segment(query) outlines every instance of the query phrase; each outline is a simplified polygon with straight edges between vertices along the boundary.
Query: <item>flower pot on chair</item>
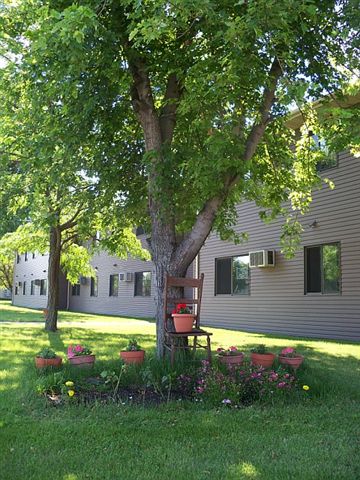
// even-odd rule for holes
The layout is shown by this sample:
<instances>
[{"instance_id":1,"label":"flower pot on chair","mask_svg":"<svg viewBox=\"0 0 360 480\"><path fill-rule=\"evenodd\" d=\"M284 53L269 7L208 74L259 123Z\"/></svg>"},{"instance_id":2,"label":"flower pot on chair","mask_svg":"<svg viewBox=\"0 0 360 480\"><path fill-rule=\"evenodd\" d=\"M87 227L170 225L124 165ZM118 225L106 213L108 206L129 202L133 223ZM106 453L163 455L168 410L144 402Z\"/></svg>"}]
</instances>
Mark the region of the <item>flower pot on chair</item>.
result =
<instances>
[{"instance_id":1,"label":"flower pot on chair","mask_svg":"<svg viewBox=\"0 0 360 480\"><path fill-rule=\"evenodd\" d=\"M183 333L190 332L193 328L194 321L195 317L193 314L182 314L174 313L172 314L174 325L175 331L178 333Z\"/></svg>"}]
</instances>

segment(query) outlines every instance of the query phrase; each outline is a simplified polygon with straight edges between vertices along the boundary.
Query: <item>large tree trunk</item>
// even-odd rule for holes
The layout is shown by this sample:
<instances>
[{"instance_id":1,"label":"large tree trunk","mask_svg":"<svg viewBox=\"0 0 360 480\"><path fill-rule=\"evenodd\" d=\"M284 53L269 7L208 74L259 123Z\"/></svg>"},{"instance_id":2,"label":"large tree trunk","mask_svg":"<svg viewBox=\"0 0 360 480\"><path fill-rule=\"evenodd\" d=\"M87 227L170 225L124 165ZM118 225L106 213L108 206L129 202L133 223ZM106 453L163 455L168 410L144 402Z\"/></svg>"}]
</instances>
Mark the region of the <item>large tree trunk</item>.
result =
<instances>
[{"instance_id":1,"label":"large tree trunk","mask_svg":"<svg viewBox=\"0 0 360 480\"><path fill-rule=\"evenodd\" d=\"M61 245L61 232L59 227L52 227L50 233L50 247L49 252L48 275L48 292L47 311L45 325L45 330L53 332L57 330L58 306L59 302L59 281L60 267Z\"/></svg>"}]
</instances>

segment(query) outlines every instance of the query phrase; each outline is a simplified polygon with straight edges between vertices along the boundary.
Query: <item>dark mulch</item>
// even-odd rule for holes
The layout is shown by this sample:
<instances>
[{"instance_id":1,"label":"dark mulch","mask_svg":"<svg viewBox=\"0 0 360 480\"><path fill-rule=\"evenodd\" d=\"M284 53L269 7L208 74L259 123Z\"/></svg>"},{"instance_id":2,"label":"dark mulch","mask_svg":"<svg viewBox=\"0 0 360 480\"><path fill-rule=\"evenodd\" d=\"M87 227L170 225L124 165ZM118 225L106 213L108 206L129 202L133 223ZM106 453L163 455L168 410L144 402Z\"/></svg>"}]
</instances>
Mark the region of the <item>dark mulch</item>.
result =
<instances>
[{"instance_id":1,"label":"dark mulch","mask_svg":"<svg viewBox=\"0 0 360 480\"><path fill-rule=\"evenodd\" d=\"M167 392L161 393L155 390L151 387L141 387L134 386L130 387L120 387L116 393L112 391L100 391L95 389L87 390L81 390L76 392L75 396L70 399L66 394L52 395L47 394L47 398L50 403L55 406L60 405L69 400L80 404L89 405L96 403L107 404L112 403L124 405L131 405L154 406L173 401L181 401L189 399L182 392L173 390L169 393Z\"/></svg>"}]
</instances>

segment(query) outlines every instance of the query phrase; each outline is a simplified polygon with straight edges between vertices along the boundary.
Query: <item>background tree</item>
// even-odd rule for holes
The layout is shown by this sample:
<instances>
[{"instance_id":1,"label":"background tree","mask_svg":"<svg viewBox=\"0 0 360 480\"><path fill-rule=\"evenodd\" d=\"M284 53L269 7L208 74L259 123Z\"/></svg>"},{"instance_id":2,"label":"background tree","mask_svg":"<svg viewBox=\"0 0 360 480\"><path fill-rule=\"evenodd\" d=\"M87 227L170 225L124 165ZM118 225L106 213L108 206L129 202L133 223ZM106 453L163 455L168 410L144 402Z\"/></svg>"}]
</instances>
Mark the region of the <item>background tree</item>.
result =
<instances>
[{"instance_id":1,"label":"background tree","mask_svg":"<svg viewBox=\"0 0 360 480\"><path fill-rule=\"evenodd\" d=\"M240 1L150 1L145 3L132 0L100 2L88 0L80 5L67 1L50 2L36 12L37 19L29 30L21 34L29 43L29 65L43 90L61 95L61 103L83 112L92 111L94 130L105 132L108 116L122 120L112 144L119 148L118 166L142 156L142 168L133 170L146 179L147 195L129 183L125 198L140 208L139 218L143 217L144 198L147 199L148 229L151 236L150 248L156 271L156 295L158 352L162 352L163 337L162 322L164 278L166 273L183 276L211 231L215 230L225 239L240 241L231 228L236 219L236 204L244 200L254 200L265 220L286 212L283 203L290 199L290 213L307 211L311 200L311 189L320 183L315 166L320 157L309 134L302 139L294 153L289 146L295 140L293 132L286 126L287 116L295 101L301 108L308 131L317 132L318 123L315 115L303 106L328 94L337 95L358 67L359 39L356 30L360 15L353 0L308 1L280 0ZM88 164L88 171L106 181L110 178L106 163L94 161ZM286 238L297 239L301 228L294 215L285 222Z\"/></svg>"}]
</instances>

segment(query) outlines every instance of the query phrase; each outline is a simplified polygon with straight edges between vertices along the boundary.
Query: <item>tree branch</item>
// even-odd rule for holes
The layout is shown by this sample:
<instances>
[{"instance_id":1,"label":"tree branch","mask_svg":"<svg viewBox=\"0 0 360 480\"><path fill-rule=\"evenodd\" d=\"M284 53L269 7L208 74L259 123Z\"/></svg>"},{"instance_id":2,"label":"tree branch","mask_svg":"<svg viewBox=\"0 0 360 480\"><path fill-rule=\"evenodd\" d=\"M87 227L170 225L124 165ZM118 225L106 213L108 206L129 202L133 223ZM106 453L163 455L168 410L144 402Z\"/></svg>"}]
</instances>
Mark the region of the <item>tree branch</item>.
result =
<instances>
[{"instance_id":1,"label":"tree branch","mask_svg":"<svg viewBox=\"0 0 360 480\"><path fill-rule=\"evenodd\" d=\"M248 161L252 158L270 120L270 111L274 101L277 84L282 72L278 59L275 57L269 72L269 84L264 91L262 105L260 109L260 117L259 122L254 124L249 135L245 146L244 161Z\"/></svg>"},{"instance_id":2,"label":"tree branch","mask_svg":"<svg viewBox=\"0 0 360 480\"><path fill-rule=\"evenodd\" d=\"M172 140L175 127L176 123L176 114L179 101L183 91L182 85L181 85L179 80L175 73L169 75L167 83L166 90L164 97L164 105L161 111L160 116L160 125L162 140L165 143L170 144Z\"/></svg>"},{"instance_id":3,"label":"tree branch","mask_svg":"<svg viewBox=\"0 0 360 480\"><path fill-rule=\"evenodd\" d=\"M239 174L234 175L230 175L224 179L222 193L206 201L203 208L198 215L192 229L179 245L175 253L175 257L178 262L187 261L191 263L194 259L198 251L210 233L217 214L227 197L230 190L236 185L240 178ZM244 161L248 161L252 158L270 120L270 111L275 99L275 93L278 81L282 73L278 60L275 57L269 72L269 84L264 91L262 105L259 112L259 121L253 125L245 145Z\"/></svg>"}]
</instances>

